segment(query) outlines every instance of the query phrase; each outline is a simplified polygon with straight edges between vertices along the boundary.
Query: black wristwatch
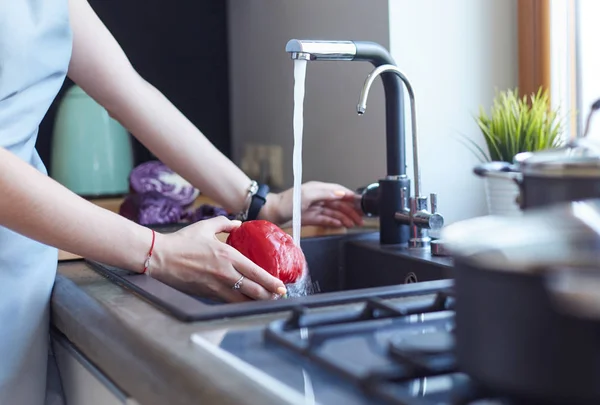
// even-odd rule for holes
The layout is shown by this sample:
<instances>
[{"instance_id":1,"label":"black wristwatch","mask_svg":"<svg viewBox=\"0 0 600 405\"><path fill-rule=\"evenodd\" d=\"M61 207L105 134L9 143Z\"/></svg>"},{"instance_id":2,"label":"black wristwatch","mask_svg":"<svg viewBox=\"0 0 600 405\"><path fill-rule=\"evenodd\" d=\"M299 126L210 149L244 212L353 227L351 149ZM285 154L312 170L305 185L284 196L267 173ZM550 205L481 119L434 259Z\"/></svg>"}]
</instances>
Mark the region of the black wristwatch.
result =
<instances>
[{"instance_id":1,"label":"black wristwatch","mask_svg":"<svg viewBox=\"0 0 600 405\"><path fill-rule=\"evenodd\" d=\"M245 221L256 220L260 211L265 204L267 196L270 190L270 188L265 184L259 184L255 192L251 196L250 203L245 220Z\"/></svg>"}]
</instances>

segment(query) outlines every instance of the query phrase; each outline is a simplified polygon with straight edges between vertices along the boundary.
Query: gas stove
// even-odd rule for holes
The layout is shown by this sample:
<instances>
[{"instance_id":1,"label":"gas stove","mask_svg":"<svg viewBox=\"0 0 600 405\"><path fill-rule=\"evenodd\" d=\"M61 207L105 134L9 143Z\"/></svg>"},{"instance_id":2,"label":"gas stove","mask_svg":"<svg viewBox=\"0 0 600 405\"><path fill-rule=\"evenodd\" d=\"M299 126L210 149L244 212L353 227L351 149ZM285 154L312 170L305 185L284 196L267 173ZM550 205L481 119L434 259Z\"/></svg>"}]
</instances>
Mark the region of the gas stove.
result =
<instances>
[{"instance_id":1,"label":"gas stove","mask_svg":"<svg viewBox=\"0 0 600 405\"><path fill-rule=\"evenodd\" d=\"M460 404L512 404L517 402L487 390L459 369L454 353L454 302L452 281L442 280L411 285L403 295L391 299L369 298L349 306L296 307L287 318L274 321L266 326L227 332L220 342L220 347L298 391L306 397L307 403L332 404L407 404L423 405Z\"/></svg>"}]
</instances>

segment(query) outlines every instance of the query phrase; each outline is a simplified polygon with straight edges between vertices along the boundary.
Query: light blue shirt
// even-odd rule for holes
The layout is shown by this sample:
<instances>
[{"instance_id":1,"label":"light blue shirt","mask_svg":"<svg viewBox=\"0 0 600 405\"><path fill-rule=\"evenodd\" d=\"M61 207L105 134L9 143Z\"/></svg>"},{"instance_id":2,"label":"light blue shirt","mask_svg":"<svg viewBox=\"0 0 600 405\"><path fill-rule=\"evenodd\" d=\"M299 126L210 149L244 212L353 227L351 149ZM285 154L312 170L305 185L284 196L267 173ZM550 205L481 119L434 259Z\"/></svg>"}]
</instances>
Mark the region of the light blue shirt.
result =
<instances>
[{"instance_id":1,"label":"light blue shirt","mask_svg":"<svg viewBox=\"0 0 600 405\"><path fill-rule=\"evenodd\" d=\"M0 145L45 174L46 170L35 148L39 125L64 81L71 55L72 37L69 23L68 0L0 0ZM37 405L44 403L45 390L50 297L57 267L57 251L0 226L0 404L12 404Z\"/></svg>"}]
</instances>

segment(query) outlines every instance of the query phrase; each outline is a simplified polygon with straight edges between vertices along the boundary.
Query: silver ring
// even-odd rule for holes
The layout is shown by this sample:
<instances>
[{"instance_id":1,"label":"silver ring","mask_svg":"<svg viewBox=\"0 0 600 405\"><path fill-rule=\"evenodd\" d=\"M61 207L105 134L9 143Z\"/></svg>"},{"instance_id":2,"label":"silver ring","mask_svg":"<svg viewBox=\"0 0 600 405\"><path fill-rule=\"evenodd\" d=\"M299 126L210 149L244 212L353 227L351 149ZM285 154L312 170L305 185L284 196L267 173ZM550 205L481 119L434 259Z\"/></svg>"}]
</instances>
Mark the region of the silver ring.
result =
<instances>
[{"instance_id":1,"label":"silver ring","mask_svg":"<svg viewBox=\"0 0 600 405\"><path fill-rule=\"evenodd\" d=\"M239 280L237 281L236 282L232 288L235 290L239 290L241 288L243 279L244 279L244 276L241 276Z\"/></svg>"}]
</instances>

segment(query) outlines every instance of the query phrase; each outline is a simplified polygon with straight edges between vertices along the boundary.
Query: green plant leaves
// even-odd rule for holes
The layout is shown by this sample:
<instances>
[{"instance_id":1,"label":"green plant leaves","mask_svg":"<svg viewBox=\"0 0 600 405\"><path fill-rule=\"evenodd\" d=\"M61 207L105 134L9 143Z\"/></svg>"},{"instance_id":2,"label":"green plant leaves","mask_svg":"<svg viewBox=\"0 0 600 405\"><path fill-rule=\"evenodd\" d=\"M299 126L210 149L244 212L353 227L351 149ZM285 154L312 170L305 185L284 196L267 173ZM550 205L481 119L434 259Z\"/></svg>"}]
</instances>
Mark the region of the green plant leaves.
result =
<instances>
[{"instance_id":1,"label":"green plant leaves","mask_svg":"<svg viewBox=\"0 0 600 405\"><path fill-rule=\"evenodd\" d=\"M531 152L558 147L563 143L562 136L562 123L559 119L557 112L550 109L549 97L547 93L540 88L537 93L530 96L529 103L526 96L519 98L517 89L497 93L488 116L482 106L475 120L483 135L489 151L489 155L484 153L479 146L472 142L476 149L475 154L480 159L482 154L487 161L498 161L511 162L516 154L523 152Z\"/></svg>"}]
</instances>

